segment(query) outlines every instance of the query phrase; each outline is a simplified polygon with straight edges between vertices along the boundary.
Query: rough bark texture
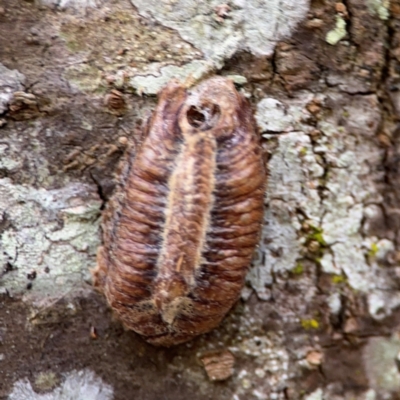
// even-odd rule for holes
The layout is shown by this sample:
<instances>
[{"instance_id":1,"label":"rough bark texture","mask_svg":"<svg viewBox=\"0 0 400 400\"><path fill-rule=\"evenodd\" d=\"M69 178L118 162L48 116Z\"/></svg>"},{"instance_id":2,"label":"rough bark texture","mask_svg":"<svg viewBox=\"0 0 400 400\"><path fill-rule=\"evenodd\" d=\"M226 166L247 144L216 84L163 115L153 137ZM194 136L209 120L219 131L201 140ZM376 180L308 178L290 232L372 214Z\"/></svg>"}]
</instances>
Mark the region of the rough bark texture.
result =
<instances>
[{"instance_id":1,"label":"rough bark texture","mask_svg":"<svg viewBox=\"0 0 400 400\"><path fill-rule=\"evenodd\" d=\"M400 399L399 353L400 349L400 169L400 2L396 0L296 1L162 1L41 0L33 1L0 0L0 325L0 398L45 400L70 398L83 399L256 399L359 400ZM186 344L169 349L154 348L131 331L124 331L90 283L89 268L94 266L96 249L100 243L99 216L114 189L113 174L127 145L138 141L137 129L157 104L154 94L172 77L195 81L214 74L230 76L252 104L262 136L269 172L262 239L240 301L217 329Z\"/></svg>"}]
</instances>

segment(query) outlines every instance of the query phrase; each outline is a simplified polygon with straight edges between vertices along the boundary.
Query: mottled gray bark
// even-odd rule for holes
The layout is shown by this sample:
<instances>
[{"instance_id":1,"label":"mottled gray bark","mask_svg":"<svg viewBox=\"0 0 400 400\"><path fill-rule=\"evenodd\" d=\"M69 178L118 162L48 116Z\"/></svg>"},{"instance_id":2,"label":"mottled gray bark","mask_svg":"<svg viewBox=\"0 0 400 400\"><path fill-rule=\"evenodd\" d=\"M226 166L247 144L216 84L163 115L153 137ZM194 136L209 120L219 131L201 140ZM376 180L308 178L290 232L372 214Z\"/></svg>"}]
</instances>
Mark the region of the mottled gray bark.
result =
<instances>
[{"instance_id":1,"label":"mottled gray bark","mask_svg":"<svg viewBox=\"0 0 400 400\"><path fill-rule=\"evenodd\" d=\"M399 143L400 99L400 2L383 0L309 1L303 0L158 1L46 0L26 1L0 0L0 398L49 400L56 399L252 399L363 400L400 399L400 240ZM92 290L89 268L95 266L95 253L100 241L99 223L101 210L113 190L113 175L128 143L138 142L142 123L154 107L158 90L174 76L190 84L213 74L230 76L252 103L263 140L269 174L262 239L240 301L218 329L186 344L169 349L154 348L114 320L102 296ZM222 382L212 382L212 377L229 377Z\"/></svg>"}]
</instances>

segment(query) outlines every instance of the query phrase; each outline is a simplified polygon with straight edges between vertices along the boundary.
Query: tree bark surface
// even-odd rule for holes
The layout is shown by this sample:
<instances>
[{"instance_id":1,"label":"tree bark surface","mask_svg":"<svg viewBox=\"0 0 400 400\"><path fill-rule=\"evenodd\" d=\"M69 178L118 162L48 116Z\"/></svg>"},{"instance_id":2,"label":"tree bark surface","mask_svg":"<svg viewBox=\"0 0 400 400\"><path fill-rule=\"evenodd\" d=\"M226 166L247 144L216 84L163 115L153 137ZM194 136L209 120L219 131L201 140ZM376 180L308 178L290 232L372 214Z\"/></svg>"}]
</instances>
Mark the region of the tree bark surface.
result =
<instances>
[{"instance_id":1,"label":"tree bark surface","mask_svg":"<svg viewBox=\"0 0 400 400\"><path fill-rule=\"evenodd\" d=\"M400 0L317 0L231 1L73 0L0 1L0 398L14 400L215 399L400 400L400 189ZM102 296L93 289L89 271L96 263L96 251L100 243L100 214L115 188L114 175L125 151L140 142L141 127L157 104L155 95L173 77L190 84L214 75L229 76L251 102L262 139L268 175L262 236L240 300L218 328L185 344L167 349L154 347L116 321Z\"/></svg>"}]
</instances>

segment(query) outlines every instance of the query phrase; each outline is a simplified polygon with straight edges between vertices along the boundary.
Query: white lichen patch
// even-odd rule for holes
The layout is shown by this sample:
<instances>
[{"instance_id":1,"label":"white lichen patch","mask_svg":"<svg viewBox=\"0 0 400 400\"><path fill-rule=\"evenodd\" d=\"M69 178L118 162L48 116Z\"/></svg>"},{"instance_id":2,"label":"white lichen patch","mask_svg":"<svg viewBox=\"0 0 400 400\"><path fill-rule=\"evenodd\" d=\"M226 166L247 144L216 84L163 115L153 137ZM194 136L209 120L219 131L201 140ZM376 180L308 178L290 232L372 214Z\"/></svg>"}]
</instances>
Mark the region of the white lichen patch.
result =
<instances>
[{"instance_id":1,"label":"white lichen patch","mask_svg":"<svg viewBox=\"0 0 400 400\"><path fill-rule=\"evenodd\" d=\"M321 117L315 128L305 123L310 115L306 108L312 99L304 93L293 99L282 101L262 100L257 109L257 121L266 138L275 142L269 165L269 176L266 195L266 210L261 242L254 265L248 276L248 280L260 299L268 300L271 296L270 289L275 274L293 270L311 238L321 251L315 261L325 273L345 276L348 283L352 288L368 294L369 313L375 318L379 319L390 314L391 310L400 305L400 297L393 288L392 280L378 264L393 247L393 243L386 238L364 237L363 225L367 216L383 201L374 182L384 156L383 150L377 150L374 138L380 122L380 112L378 100L374 95L348 95L332 90L318 99L319 104L324 104L329 111ZM282 122L281 126L273 121Z\"/></svg>"},{"instance_id":2,"label":"white lichen patch","mask_svg":"<svg viewBox=\"0 0 400 400\"><path fill-rule=\"evenodd\" d=\"M258 103L257 108L256 119L259 126L263 132L287 132L293 129L293 117L288 111L287 107L281 102L275 99L271 98L265 98Z\"/></svg>"},{"instance_id":3,"label":"white lichen patch","mask_svg":"<svg viewBox=\"0 0 400 400\"><path fill-rule=\"evenodd\" d=\"M30 382L28 379L22 379L17 381L14 385L13 389L8 398L10 400L96 400L113 400L113 388L109 385L103 382L101 378L95 375L95 373L87 369L86 370L74 371L64 374L64 382L58 387L51 392L40 394L34 391Z\"/></svg>"},{"instance_id":4,"label":"white lichen patch","mask_svg":"<svg viewBox=\"0 0 400 400\"><path fill-rule=\"evenodd\" d=\"M249 396L250 393L257 398L262 399L284 399L284 395L283 390L287 384L289 377L289 355L285 347L282 335L279 333L267 336L260 336L254 335L243 340L230 349L234 354L250 358L252 361L251 367L245 370L239 371L238 382L236 393L237 396Z\"/></svg>"},{"instance_id":5,"label":"white lichen patch","mask_svg":"<svg viewBox=\"0 0 400 400\"><path fill-rule=\"evenodd\" d=\"M182 66L177 66L173 65L163 66L159 63L155 63L149 64L146 75L135 75L130 81L130 85L139 93L143 93L156 95L162 87L166 85L171 79L178 79L183 82L187 81L189 84L192 80L195 82L208 73L212 69L212 65L209 62L198 60L192 62Z\"/></svg>"},{"instance_id":6,"label":"white lichen patch","mask_svg":"<svg viewBox=\"0 0 400 400\"><path fill-rule=\"evenodd\" d=\"M399 393L400 389L400 383L398 366L396 364L396 360L399 360L400 346L400 341L397 336L390 338L371 338L365 347L363 356L366 373L369 381L370 387L382 393L383 391ZM389 396L382 398L391 398Z\"/></svg>"},{"instance_id":7,"label":"white lichen patch","mask_svg":"<svg viewBox=\"0 0 400 400\"><path fill-rule=\"evenodd\" d=\"M304 400L324 400L323 393L322 389L320 388L310 394L304 397Z\"/></svg>"},{"instance_id":8,"label":"white lichen patch","mask_svg":"<svg viewBox=\"0 0 400 400\"><path fill-rule=\"evenodd\" d=\"M36 0L37 3L42 5L49 6L55 6L61 9L65 9L84 10L87 8L95 8L101 5L104 2L101 0Z\"/></svg>"},{"instance_id":9,"label":"white lichen patch","mask_svg":"<svg viewBox=\"0 0 400 400\"><path fill-rule=\"evenodd\" d=\"M14 156L18 153L18 146L14 143L10 142L8 143L0 143L0 169L7 171L14 172L21 168L24 161Z\"/></svg>"},{"instance_id":10,"label":"white lichen patch","mask_svg":"<svg viewBox=\"0 0 400 400\"><path fill-rule=\"evenodd\" d=\"M277 42L292 33L300 21L304 19L309 8L309 0L277 0L267 1L249 0L245 1L239 0L230 1L225 4L218 0L211 0L199 2L192 0L161 1L153 0L131 0L132 4L137 8L140 14L147 18L154 18L162 24L177 31L183 39L190 43L203 53L205 60L217 69L222 67L225 60L238 51L245 50L257 55L271 55ZM190 76L196 64L192 62L182 67L177 68L178 75ZM143 87L143 93L150 84L143 76L134 78L131 82L134 87ZM166 76L157 78L157 82L162 82L170 78L171 70L163 68L157 75ZM151 83L152 89L148 93L158 92L161 86L154 87L155 83ZM197 73L202 74L202 66ZM151 71L146 75L152 75Z\"/></svg>"},{"instance_id":11,"label":"white lichen patch","mask_svg":"<svg viewBox=\"0 0 400 400\"><path fill-rule=\"evenodd\" d=\"M248 279L260 298L265 299L266 291L265 287L271 284L273 274L293 269L300 254L301 244L298 232L301 227L297 211L301 209L314 226L318 226L320 222L320 200L317 189L319 179L324 173L323 167L318 163L316 156L313 152L310 137L302 132L292 132L278 136L278 147L275 151L269 163L270 174L267 186L266 202L267 206L259 250L261 254L255 262L254 267L248 275Z\"/></svg>"},{"instance_id":12,"label":"white lichen patch","mask_svg":"<svg viewBox=\"0 0 400 400\"><path fill-rule=\"evenodd\" d=\"M0 219L3 229L0 234L0 262L2 269L0 289L7 292L11 295L24 294L26 299L38 301L42 299L62 296L72 290L81 288L84 280L89 280L88 268L95 265L95 254L99 241L98 228L100 202L95 187L77 183L68 185L60 189L48 190L13 184L10 179L0 179Z\"/></svg>"},{"instance_id":13,"label":"white lichen patch","mask_svg":"<svg viewBox=\"0 0 400 400\"><path fill-rule=\"evenodd\" d=\"M330 311L333 315L338 315L340 312L342 308L342 302L340 294L337 292L335 292L331 294L328 299L328 304Z\"/></svg>"},{"instance_id":14,"label":"white lichen patch","mask_svg":"<svg viewBox=\"0 0 400 400\"><path fill-rule=\"evenodd\" d=\"M6 111L8 104L12 97L14 92L23 90L23 85L25 82L25 76L16 70L10 70L0 63L0 115ZM0 162L1 164L1 157Z\"/></svg>"}]
</instances>

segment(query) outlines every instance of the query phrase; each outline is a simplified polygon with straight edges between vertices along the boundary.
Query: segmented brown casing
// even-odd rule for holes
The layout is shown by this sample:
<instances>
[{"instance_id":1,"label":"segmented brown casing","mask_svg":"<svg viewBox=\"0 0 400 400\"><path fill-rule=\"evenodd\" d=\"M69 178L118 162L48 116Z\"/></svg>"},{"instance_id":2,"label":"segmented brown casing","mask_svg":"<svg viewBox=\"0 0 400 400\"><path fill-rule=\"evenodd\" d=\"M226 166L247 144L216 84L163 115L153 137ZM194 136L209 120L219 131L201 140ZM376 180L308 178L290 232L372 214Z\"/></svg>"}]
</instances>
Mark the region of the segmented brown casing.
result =
<instances>
[{"instance_id":1,"label":"segmented brown casing","mask_svg":"<svg viewBox=\"0 0 400 400\"><path fill-rule=\"evenodd\" d=\"M216 76L190 90L173 80L160 93L158 106L146 128L144 141L136 154L129 155L120 188L109 203L103 222L103 245L98 252L98 266L93 272L95 285L104 292L110 305L127 327L142 335L152 344L168 346L184 342L217 326L239 297L254 250L258 242L263 215L264 184L266 176L258 134L250 106L245 98L238 93L230 80Z\"/></svg>"}]
</instances>

